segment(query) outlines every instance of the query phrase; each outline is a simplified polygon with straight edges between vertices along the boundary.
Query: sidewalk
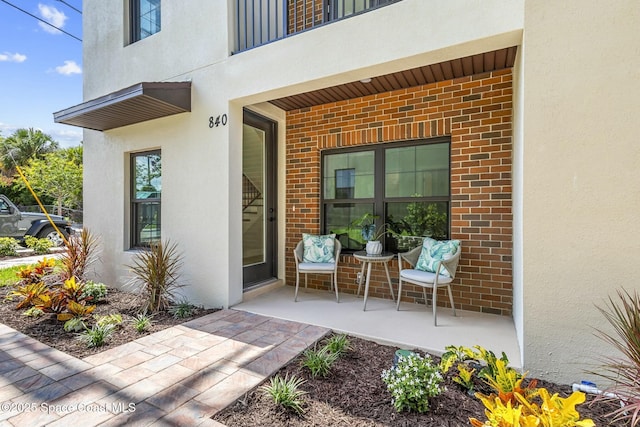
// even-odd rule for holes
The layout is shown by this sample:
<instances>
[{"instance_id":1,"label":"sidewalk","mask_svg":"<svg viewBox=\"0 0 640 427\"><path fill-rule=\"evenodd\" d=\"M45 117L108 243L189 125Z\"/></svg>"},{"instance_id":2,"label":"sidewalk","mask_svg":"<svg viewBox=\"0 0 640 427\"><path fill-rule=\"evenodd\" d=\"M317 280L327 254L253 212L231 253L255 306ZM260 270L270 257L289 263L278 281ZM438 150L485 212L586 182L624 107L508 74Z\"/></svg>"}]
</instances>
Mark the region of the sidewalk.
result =
<instances>
[{"instance_id":1,"label":"sidewalk","mask_svg":"<svg viewBox=\"0 0 640 427\"><path fill-rule=\"evenodd\" d=\"M19 426L42 426L55 427L75 425L89 426L223 426L209 418L249 391L330 331L325 328L229 309L220 311L141 338L135 341L82 359L78 359L47 346L0 323L0 427Z\"/></svg>"},{"instance_id":2,"label":"sidewalk","mask_svg":"<svg viewBox=\"0 0 640 427\"><path fill-rule=\"evenodd\" d=\"M57 258L61 256L61 252L54 252L49 254L43 255L38 255L28 256L22 257L8 258L4 260L0 260L0 269L19 265L34 264L46 257L47 258Z\"/></svg>"}]
</instances>

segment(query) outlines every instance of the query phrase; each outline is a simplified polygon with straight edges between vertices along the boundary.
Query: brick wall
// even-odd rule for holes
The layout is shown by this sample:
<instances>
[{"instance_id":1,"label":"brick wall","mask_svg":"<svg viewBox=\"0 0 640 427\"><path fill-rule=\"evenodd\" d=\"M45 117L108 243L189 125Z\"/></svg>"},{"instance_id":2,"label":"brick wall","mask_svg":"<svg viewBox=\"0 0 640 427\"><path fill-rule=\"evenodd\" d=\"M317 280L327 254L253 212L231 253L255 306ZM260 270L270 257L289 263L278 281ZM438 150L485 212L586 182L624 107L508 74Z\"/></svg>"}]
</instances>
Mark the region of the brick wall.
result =
<instances>
[{"instance_id":1,"label":"brick wall","mask_svg":"<svg viewBox=\"0 0 640 427\"><path fill-rule=\"evenodd\" d=\"M308 108L290 111L287 115L286 158L286 200L287 204L286 237L286 283L295 286L295 266L291 252L303 233L320 233L320 154L324 149L446 136L451 137L451 238L462 240L463 250L458 273L453 287L454 299L457 308L510 316L512 308L512 180L512 75L511 68L489 73ZM343 255L340 260L339 277L339 291L353 293L357 291L356 276L361 264L350 255ZM369 296L391 298L382 265L374 265ZM403 301L423 302L422 289L408 285L403 292ZM329 275L309 276L309 287L328 288ZM388 265L397 290L398 265L395 260ZM444 288L438 298L438 304L449 305Z\"/></svg>"},{"instance_id":2,"label":"brick wall","mask_svg":"<svg viewBox=\"0 0 640 427\"><path fill-rule=\"evenodd\" d=\"M288 2L287 10L288 28L287 34L292 34L320 25L324 24L323 8L324 10L324 2L319 0L313 2L308 0L306 1L302 1L301 0Z\"/></svg>"}]
</instances>

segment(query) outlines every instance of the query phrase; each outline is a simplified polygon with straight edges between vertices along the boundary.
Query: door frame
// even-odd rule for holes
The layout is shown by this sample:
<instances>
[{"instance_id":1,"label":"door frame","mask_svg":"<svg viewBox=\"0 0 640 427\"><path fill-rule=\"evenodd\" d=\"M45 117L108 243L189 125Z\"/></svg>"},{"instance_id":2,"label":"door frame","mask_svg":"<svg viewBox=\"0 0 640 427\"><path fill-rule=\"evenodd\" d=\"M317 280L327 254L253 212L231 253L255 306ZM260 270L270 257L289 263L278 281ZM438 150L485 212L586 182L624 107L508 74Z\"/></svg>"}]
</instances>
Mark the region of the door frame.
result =
<instances>
[{"instance_id":1,"label":"door frame","mask_svg":"<svg viewBox=\"0 0 640 427\"><path fill-rule=\"evenodd\" d=\"M243 112L243 125L248 125L261 130L265 132L265 186L266 190L264 195L265 235L265 262L248 266L243 266L243 291L260 284L277 278L278 264L278 227L277 208L278 204L277 179L277 122L245 108Z\"/></svg>"}]
</instances>

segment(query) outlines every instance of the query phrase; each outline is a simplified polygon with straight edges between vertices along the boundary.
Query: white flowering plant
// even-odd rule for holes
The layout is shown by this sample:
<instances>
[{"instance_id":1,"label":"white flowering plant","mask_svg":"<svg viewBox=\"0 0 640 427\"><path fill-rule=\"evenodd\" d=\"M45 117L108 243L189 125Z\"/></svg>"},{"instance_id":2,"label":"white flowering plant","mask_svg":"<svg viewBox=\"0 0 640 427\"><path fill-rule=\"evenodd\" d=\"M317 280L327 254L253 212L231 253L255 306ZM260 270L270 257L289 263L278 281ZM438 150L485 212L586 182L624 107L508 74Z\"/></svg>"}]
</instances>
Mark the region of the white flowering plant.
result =
<instances>
[{"instance_id":1,"label":"white flowering plant","mask_svg":"<svg viewBox=\"0 0 640 427\"><path fill-rule=\"evenodd\" d=\"M388 370L384 370L381 376L392 396L392 403L398 412L405 410L423 413L429 411L429 398L439 395L442 391L441 385L443 378L438 365L434 363L429 355L421 356L415 353L405 356L400 356L396 365Z\"/></svg>"}]
</instances>

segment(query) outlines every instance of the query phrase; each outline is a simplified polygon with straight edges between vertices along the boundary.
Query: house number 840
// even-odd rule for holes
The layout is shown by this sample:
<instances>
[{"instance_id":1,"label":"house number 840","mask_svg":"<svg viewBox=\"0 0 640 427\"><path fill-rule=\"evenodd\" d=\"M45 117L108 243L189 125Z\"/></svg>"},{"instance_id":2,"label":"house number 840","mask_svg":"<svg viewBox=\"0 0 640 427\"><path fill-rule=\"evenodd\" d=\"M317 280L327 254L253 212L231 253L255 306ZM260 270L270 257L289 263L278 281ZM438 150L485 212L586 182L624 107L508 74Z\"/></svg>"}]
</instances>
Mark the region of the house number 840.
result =
<instances>
[{"instance_id":1,"label":"house number 840","mask_svg":"<svg viewBox=\"0 0 640 427\"><path fill-rule=\"evenodd\" d=\"M209 119L209 128L212 128L220 126L225 126L227 123L227 115L225 114L221 114L223 115L219 115L216 117L211 116Z\"/></svg>"}]
</instances>

